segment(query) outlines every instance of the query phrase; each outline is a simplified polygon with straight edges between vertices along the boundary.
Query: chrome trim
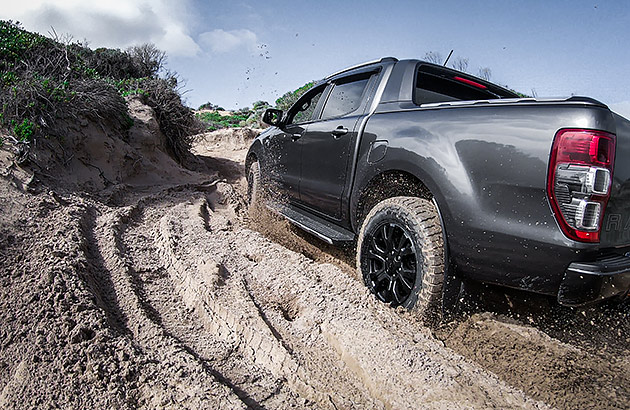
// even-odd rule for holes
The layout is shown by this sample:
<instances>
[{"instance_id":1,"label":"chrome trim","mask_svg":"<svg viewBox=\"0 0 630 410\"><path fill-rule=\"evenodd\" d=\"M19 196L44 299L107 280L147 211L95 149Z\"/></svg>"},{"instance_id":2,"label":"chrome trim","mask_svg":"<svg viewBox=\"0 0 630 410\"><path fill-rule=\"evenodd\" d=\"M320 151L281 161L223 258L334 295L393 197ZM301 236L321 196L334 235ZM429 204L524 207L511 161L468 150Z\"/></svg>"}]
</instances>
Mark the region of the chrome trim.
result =
<instances>
[{"instance_id":1,"label":"chrome trim","mask_svg":"<svg viewBox=\"0 0 630 410\"><path fill-rule=\"evenodd\" d=\"M418 108L433 108L437 107L460 106L480 104L485 104L500 105L518 103L562 103L574 105L583 105L588 104L595 105L591 102L585 101L575 101L569 100L573 97L568 97L564 98L504 98L498 99L476 100L449 101L445 102L427 103L419 105Z\"/></svg>"},{"instance_id":2,"label":"chrome trim","mask_svg":"<svg viewBox=\"0 0 630 410\"><path fill-rule=\"evenodd\" d=\"M332 239L309 227L288 217L285 215L283 215L287 220L295 225L308 232L319 238L327 243L331 245L333 245L333 243Z\"/></svg>"},{"instance_id":3,"label":"chrome trim","mask_svg":"<svg viewBox=\"0 0 630 410\"><path fill-rule=\"evenodd\" d=\"M585 181L585 185L587 189L587 193L592 193L598 195L607 195L609 192L611 180L611 175L609 170L605 168L597 167L590 167L586 175ZM598 175L604 175L600 177L600 181L604 180L604 186L602 190L596 190L596 183L598 180Z\"/></svg>"},{"instance_id":4,"label":"chrome trim","mask_svg":"<svg viewBox=\"0 0 630 410\"><path fill-rule=\"evenodd\" d=\"M311 228L306 225L299 222L293 219L282 213L276 208L267 204L267 209L273 212L278 214L287 220L291 223L297 226L305 231L310 233L331 245L333 245L333 240L330 238Z\"/></svg>"},{"instance_id":5,"label":"chrome trim","mask_svg":"<svg viewBox=\"0 0 630 410\"><path fill-rule=\"evenodd\" d=\"M570 267L570 265L567 269L567 270L581 275L594 276L601 276L599 277L608 276L613 276L627 272L628 268L622 268L614 271L608 272L596 272L578 268Z\"/></svg>"},{"instance_id":6,"label":"chrome trim","mask_svg":"<svg viewBox=\"0 0 630 410\"><path fill-rule=\"evenodd\" d=\"M580 230L589 231L597 231L599 228L599 223L601 211L601 205L599 202L589 201L583 199L580 200L576 211L575 212L575 220L576 228ZM587 208L589 206L595 208L590 212L594 212L593 222L594 224L589 225L585 225L584 217L586 216Z\"/></svg>"}]
</instances>

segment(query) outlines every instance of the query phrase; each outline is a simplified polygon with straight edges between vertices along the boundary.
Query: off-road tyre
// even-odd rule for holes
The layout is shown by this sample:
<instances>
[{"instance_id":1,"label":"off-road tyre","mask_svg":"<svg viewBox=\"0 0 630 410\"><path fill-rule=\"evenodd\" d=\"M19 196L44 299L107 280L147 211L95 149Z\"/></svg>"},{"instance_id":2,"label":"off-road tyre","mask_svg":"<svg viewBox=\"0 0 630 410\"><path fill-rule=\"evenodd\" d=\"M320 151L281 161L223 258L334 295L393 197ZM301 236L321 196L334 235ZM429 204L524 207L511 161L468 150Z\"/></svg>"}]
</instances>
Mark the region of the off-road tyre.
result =
<instances>
[{"instance_id":1,"label":"off-road tyre","mask_svg":"<svg viewBox=\"0 0 630 410\"><path fill-rule=\"evenodd\" d=\"M394 307L401 306L417 312L423 317L433 319L441 314L445 266L445 251L443 231L438 213L432 202L418 197L393 197L378 203L367 215L360 230L357 247L357 268L365 284L378 299Z\"/></svg>"},{"instance_id":2,"label":"off-road tyre","mask_svg":"<svg viewBox=\"0 0 630 410\"><path fill-rule=\"evenodd\" d=\"M263 202L263 197L264 195L262 190L260 166L258 161L253 161L250 166L247 173L247 203L249 212L255 211L261 207Z\"/></svg>"}]
</instances>

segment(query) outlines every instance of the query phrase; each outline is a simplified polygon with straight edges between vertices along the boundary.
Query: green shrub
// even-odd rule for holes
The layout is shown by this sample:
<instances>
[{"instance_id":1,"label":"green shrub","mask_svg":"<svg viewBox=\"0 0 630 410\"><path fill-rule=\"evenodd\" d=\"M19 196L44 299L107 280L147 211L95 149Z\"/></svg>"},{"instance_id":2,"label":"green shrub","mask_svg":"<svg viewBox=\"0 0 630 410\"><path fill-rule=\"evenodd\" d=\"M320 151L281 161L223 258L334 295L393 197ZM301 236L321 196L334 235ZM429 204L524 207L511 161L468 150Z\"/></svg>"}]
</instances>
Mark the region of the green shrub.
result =
<instances>
[{"instance_id":1,"label":"green shrub","mask_svg":"<svg viewBox=\"0 0 630 410\"><path fill-rule=\"evenodd\" d=\"M19 140L29 141L45 135L61 137L65 132L66 123L83 117L97 121L106 121L127 131L134 123L129 116L124 97L136 95L155 110L160 128L167 138L170 150L175 158L181 160L189 147L189 135L200 130L200 125L190 110L182 104L175 77L159 78L158 73L162 71L166 55L151 43L132 47L125 51L103 48L93 50L79 43L65 43L23 30L19 23L0 20L0 127L11 129Z\"/></svg>"},{"instance_id":2,"label":"green shrub","mask_svg":"<svg viewBox=\"0 0 630 410\"><path fill-rule=\"evenodd\" d=\"M98 73L99 67L89 67L95 61L87 59L93 52L89 49L78 44L66 45L43 36L25 31L16 23L9 21L0 21L0 126L11 128L20 140L31 140L43 135L60 136L65 132L64 122L84 116L97 120L108 119L122 124L123 116L127 110L125 102L112 86Z\"/></svg>"},{"instance_id":3,"label":"green shrub","mask_svg":"<svg viewBox=\"0 0 630 410\"><path fill-rule=\"evenodd\" d=\"M5 62L17 62L23 54L39 45L46 43L48 39L40 35L28 32L22 29L18 23L14 23L11 21L4 21L0 20L0 58Z\"/></svg>"},{"instance_id":4,"label":"green shrub","mask_svg":"<svg viewBox=\"0 0 630 410\"><path fill-rule=\"evenodd\" d=\"M239 112L226 116L222 116L218 111L210 111L208 112L196 113L195 117L205 125L206 130L213 131L217 129L238 127L245 126L248 116L243 113Z\"/></svg>"},{"instance_id":5,"label":"green shrub","mask_svg":"<svg viewBox=\"0 0 630 410\"><path fill-rule=\"evenodd\" d=\"M284 111L288 110L303 94L314 86L316 82L312 81L307 83L301 87L293 91L289 91L280 97L275 101L276 105L276 108L280 109Z\"/></svg>"},{"instance_id":6,"label":"green shrub","mask_svg":"<svg viewBox=\"0 0 630 410\"><path fill-rule=\"evenodd\" d=\"M0 82L4 85L9 86L14 84L18 80L15 72L11 71L7 71L0 74Z\"/></svg>"},{"instance_id":7,"label":"green shrub","mask_svg":"<svg viewBox=\"0 0 630 410\"><path fill-rule=\"evenodd\" d=\"M31 120L25 119L20 123L12 119L11 125L13 125L13 130L15 134L19 141L24 142L30 142L34 134L36 127L37 126L30 121Z\"/></svg>"}]
</instances>

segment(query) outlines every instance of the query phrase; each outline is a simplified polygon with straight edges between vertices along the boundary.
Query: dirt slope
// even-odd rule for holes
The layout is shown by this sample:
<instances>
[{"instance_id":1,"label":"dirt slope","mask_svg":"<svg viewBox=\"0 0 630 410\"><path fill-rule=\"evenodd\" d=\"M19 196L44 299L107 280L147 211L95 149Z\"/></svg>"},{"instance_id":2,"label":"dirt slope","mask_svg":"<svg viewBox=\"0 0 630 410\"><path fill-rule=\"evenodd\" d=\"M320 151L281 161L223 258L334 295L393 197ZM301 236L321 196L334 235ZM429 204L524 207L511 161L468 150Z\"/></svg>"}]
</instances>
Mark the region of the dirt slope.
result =
<instances>
[{"instance_id":1,"label":"dirt slope","mask_svg":"<svg viewBox=\"0 0 630 410\"><path fill-rule=\"evenodd\" d=\"M242 162L251 133L243 131L199 135L191 162L197 171L183 170L163 152L161 137L148 108L134 103L135 126L127 142L105 129L96 132L90 123L78 130L68 143L83 146L70 161L37 158L48 165L25 170L13 164L6 152L0 152L0 366L0 408L60 407L65 408L484 408L626 408L630 394L630 379L628 305L579 311L549 308L535 309L508 296L509 308L493 301L479 301L478 313L431 331L405 312L393 310L376 302L353 274L351 253L332 249L291 229L286 223L266 214L249 215L244 207Z\"/></svg>"}]
</instances>

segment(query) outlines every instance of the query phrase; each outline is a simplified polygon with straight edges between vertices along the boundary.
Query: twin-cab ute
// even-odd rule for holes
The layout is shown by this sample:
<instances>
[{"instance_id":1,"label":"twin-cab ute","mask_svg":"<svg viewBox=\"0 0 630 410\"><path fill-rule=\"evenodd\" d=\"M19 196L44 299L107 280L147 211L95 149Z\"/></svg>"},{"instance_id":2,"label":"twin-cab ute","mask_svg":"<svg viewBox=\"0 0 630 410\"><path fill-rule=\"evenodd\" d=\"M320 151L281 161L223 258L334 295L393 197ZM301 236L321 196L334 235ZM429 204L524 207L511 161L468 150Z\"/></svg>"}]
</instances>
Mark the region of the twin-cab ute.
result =
<instances>
[{"instance_id":1,"label":"twin-cab ute","mask_svg":"<svg viewBox=\"0 0 630 410\"><path fill-rule=\"evenodd\" d=\"M333 245L357 244L357 268L368 287L382 302L428 313L441 310L463 278L555 296L562 305L579 305L603 299L627 297L630 287L630 122L595 99L583 97L556 99L522 98L514 92L465 73L422 61L385 58L331 74L311 88L286 112L269 108L262 118L270 126L251 143L246 162L250 206L265 205L276 210L294 224Z\"/></svg>"}]
</instances>

